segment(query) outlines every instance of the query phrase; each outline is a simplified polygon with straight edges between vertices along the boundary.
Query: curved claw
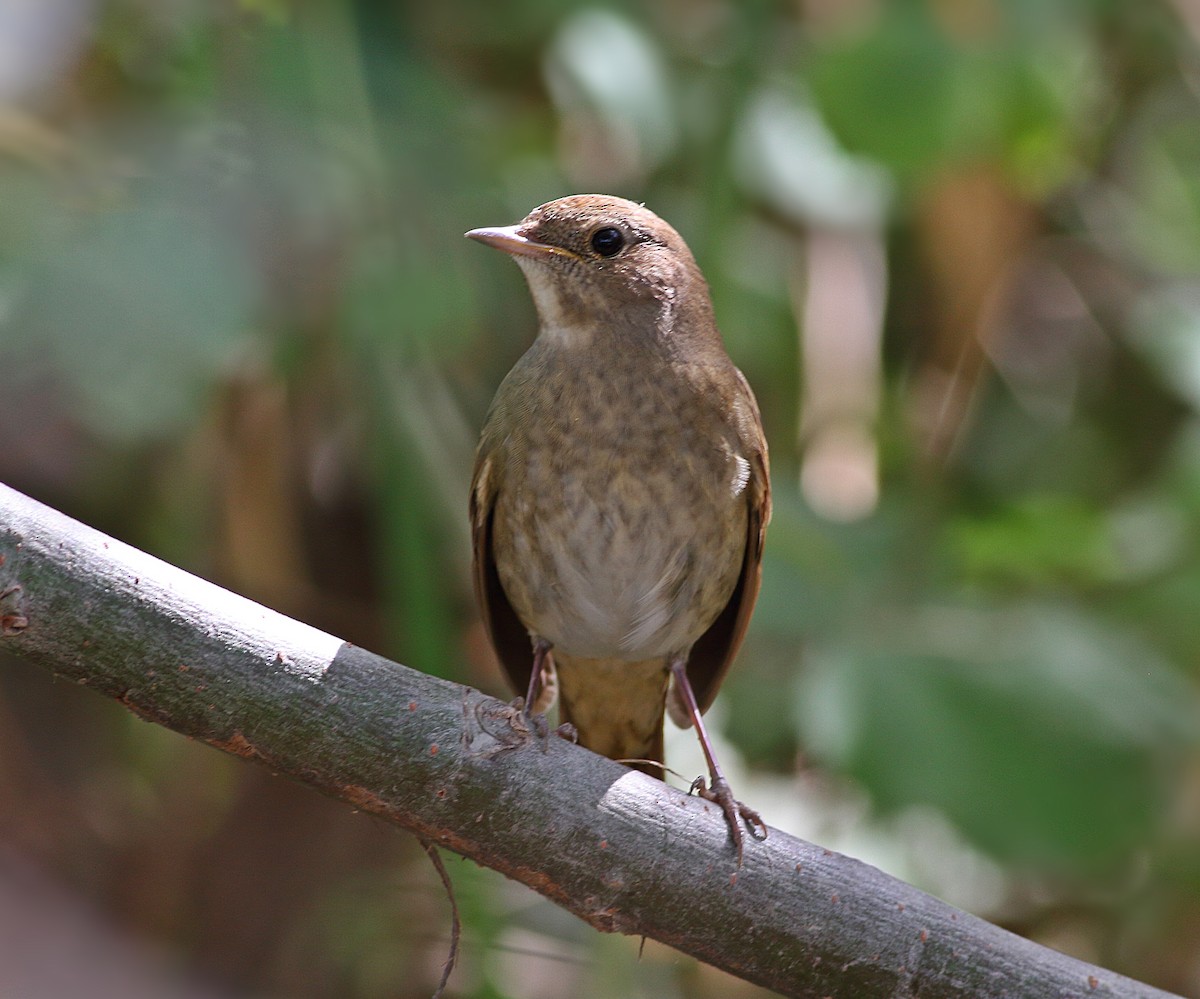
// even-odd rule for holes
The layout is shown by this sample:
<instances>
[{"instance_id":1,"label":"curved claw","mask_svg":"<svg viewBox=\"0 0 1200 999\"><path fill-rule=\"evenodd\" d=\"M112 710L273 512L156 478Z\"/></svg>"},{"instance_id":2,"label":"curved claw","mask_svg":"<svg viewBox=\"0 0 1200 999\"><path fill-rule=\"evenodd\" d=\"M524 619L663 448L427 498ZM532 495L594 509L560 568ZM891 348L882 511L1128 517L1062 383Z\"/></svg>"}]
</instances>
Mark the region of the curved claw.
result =
<instances>
[{"instance_id":1,"label":"curved claw","mask_svg":"<svg viewBox=\"0 0 1200 999\"><path fill-rule=\"evenodd\" d=\"M742 867L743 857L744 836L740 822L744 822L752 837L759 841L767 839L768 829L758 812L734 798L729 784L723 779L714 780L711 787L707 785L703 777L697 777L689 791L697 793L702 797L719 805L724 813L737 854L737 867Z\"/></svg>"},{"instance_id":2,"label":"curved claw","mask_svg":"<svg viewBox=\"0 0 1200 999\"><path fill-rule=\"evenodd\" d=\"M768 838L768 828L758 812L740 802L736 802L740 816L745 823L752 837L758 841L762 841Z\"/></svg>"}]
</instances>

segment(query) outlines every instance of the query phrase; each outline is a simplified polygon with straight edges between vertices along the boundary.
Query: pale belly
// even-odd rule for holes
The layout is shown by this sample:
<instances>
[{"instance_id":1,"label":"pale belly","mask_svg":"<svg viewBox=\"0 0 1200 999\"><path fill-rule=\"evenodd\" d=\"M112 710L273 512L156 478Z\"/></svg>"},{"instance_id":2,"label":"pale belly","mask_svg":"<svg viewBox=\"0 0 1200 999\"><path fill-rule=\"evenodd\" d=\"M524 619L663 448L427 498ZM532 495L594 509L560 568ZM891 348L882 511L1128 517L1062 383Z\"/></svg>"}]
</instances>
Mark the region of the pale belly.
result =
<instances>
[{"instance_id":1,"label":"pale belly","mask_svg":"<svg viewBox=\"0 0 1200 999\"><path fill-rule=\"evenodd\" d=\"M643 660L687 651L727 603L741 570L746 534L746 501L725 467L734 459L700 470L675 466L643 475L609 464L576 471L538 467L536 456L526 456L534 464L523 478L543 486L519 491L503 490L497 501L494 542L500 579L515 611L529 630L571 656L595 659Z\"/></svg>"}]
</instances>

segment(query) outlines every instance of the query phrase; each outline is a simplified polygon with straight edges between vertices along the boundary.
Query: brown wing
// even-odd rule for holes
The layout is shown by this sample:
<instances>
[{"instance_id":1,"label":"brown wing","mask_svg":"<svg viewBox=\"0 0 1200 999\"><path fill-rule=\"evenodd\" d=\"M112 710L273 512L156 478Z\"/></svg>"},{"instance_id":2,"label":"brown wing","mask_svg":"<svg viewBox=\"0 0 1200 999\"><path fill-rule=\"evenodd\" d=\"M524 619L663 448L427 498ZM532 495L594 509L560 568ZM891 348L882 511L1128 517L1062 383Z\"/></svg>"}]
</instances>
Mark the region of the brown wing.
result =
<instances>
[{"instance_id":1,"label":"brown wing","mask_svg":"<svg viewBox=\"0 0 1200 999\"><path fill-rule=\"evenodd\" d=\"M470 514L473 548L473 580L476 597L487 634L514 691L524 694L527 689L532 666L531 641L528 632L513 609L502 586L494 560L492 545L492 527L497 486L493 460L481 450L476 460L470 495Z\"/></svg>"},{"instance_id":2,"label":"brown wing","mask_svg":"<svg viewBox=\"0 0 1200 999\"><path fill-rule=\"evenodd\" d=\"M738 372L745 399L749 403L739 430L739 436L751 462L751 476L745 491L748 507L746 546L741 573L727 604L710 627L693 645L687 664L687 674L702 713L711 705L745 635L761 585L761 565L766 529L771 513L768 452L757 407L750 389L743 376Z\"/></svg>"}]
</instances>

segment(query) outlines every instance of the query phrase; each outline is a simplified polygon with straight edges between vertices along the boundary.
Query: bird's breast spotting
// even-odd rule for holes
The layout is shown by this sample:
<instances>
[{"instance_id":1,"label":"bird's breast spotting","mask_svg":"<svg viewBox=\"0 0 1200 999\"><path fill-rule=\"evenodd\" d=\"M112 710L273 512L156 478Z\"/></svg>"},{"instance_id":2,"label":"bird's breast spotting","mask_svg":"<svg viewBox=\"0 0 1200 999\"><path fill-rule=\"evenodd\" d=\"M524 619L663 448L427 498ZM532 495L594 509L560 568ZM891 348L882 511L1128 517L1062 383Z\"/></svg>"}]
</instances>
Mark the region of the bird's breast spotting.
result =
<instances>
[{"instance_id":1,"label":"bird's breast spotting","mask_svg":"<svg viewBox=\"0 0 1200 999\"><path fill-rule=\"evenodd\" d=\"M640 660L686 651L726 605L741 569L746 537L747 507L744 491L750 465L727 436L716 435L725 445L704 451L687 446L691 434L712 432L698 413L683 421L661 412L628 422L624 430L587 419L591 414L577 411L572 418L561 413L539 424L513 453L506 483L523 482L521 489L500 487L494 525L498 572L514 609L530 629L570 656Z\"/></svg>"}]
</instances>

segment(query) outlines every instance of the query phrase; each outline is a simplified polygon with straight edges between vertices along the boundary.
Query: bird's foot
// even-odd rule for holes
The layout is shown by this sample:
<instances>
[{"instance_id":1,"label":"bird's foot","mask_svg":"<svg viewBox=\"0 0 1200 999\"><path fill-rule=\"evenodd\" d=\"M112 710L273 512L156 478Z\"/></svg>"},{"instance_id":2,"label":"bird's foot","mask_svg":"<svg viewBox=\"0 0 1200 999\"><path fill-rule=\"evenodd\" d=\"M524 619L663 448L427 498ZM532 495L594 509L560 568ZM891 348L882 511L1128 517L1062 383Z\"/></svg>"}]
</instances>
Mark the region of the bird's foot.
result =
<instances>
[{"instance_id":1,"label":"bird's foot","mask_svg":"<svg viewBox=\"0 0 1200 999\"><path fill-rule=\"evenodd\" d=\"M469 755L490 758L528 745L534 737L530 721L523 711L523 703L519 698L515 703L501 704L480 694L468 692L463 701L464 727L463 732L464 744Z\"/></svg>"},{"instance_id":2,"label":"bird's foot","mask_svg":"<svg viewBox=\"0 0 1200 999\"><path fill-rule=\"evenodd\" d=\"M549 726L545 714L534 713L530 710L525 698L517 696L509 705L518 713L519 723L523 725L531 737L537 740L545 751L549 734Z\"/></svg>"},{"instance_id":3,"label":"bird's foot","mask_svg":"<svg viewBox=\"0 0 1200 999\"><path fill-rule=\"evenodd\" d=\"M558 725L551 733L545 714L536 714L527 710L525 698L518 696L508 704L516 713L514 727L523 728L529 736L538 740L544 752L548 746L548 737L552 734L574 744L578 744L578 729L568 721Z\"/></svg>"},{"instance_id":4,"label":"bird's foot","mask_svg":"<svg viewBox=\"0 0 1200 999\"><path fill-rule=\"evenodd\" d=\"M741 826L742 821L756 840L766 840L768 833L767 826L757 811L734 798L732 791L727 781L722 778L714 779L710 787L706 782L704 776L699 776L693 782L689 791L721 806L737 853L737 867L742 867L744 836Z\"/></svg>"}]
</instances>

